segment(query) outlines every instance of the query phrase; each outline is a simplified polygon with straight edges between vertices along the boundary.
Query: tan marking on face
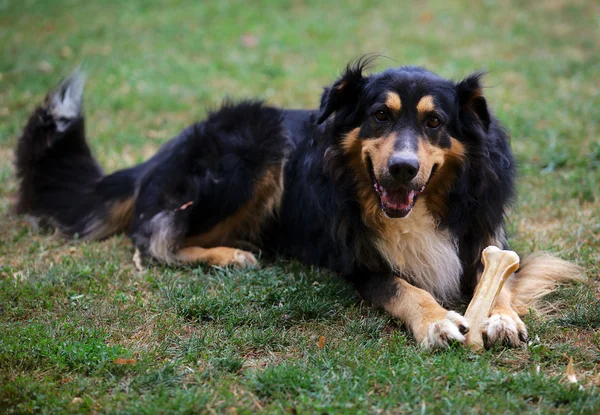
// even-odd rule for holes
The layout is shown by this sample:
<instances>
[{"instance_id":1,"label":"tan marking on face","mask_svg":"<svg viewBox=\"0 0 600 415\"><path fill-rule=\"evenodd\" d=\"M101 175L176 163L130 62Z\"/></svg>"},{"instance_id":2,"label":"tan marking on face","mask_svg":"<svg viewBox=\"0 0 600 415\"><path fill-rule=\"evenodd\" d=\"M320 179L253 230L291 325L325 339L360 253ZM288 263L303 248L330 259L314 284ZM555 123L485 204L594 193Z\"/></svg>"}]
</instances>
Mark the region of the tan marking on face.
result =
<instances>
[{"instance_id":1,"label":"tan marking on face","mask_svg":"<svg viewBox=\"0 0 600 415\"><path fill-rule=\"evenodd\" d=\"M396 135L391 134L378 138L361 140L358 136L359 129L355 129L346 135L342 143L343 151L349 156L351 166L354 171L357 182L357 187L359 199L362 207L363 221L366 223L372 222L375 217L383 214L380 208L379 200L374 190L371 176L369 170L368 160L371 160L372 166L376 177L381 177L387 170L388 162L394 151L394 146Z\"/></svg>"},{"instance_id":2,"label":"tan marking on face","mask_svg":"<svg viewBox=\"0 0 600 415\"><path fill-rule=\"evenodd\" d=\"M363 221L375 228L381 228L382 222L376 219L383 215L380 208L378 198L374 190L368 167L367 160L371 160L376 177L381 177L387 168L389 158L393 153L395 135L390 135L376 139L362 140L358 138L358 127L346 135L342 142L343 151L349 158L350 165L355 173L359 200L361 202ZM456 139L451 138L451 146L447 148L441 148L433 145L423 139L419 140L418 155L420 166L415 182L425 184L431 178L425 189L424 194L428 210L439 217L443 217L447 212L446 199L466 152L464 145ZM437 172L431 177L432 168L437 164Z\"/></svg>"},{"instance_id":3,"label":"tan marking on face","mask_svg":"<svg viewBox=\"0 0 600 415\"><path fill-rule=\"evenodd\" d=\"M434 99L431 95L427 95L423 97L422 97L418 103L417 106L417 110L420 116L432 111L435 109Z\"/></svg>"},{"instance_id":4,"label":"tan marking on face","mask_svg":"<svg viewBox=\"0 0 600 415\"><path fill-rule=\"evenodd\" d=\"M465 157L466 150L463 144L454 138L451 138L451 147L447 148L441 148L428 144L422 144L419 148L419 157L423 174L427 176L426 180L430 177L432 168L435 164L439 165L437 171L431 179L425 190L424 194L428 209L433 213L441 217L445 216L447 211L446 202L448 193L451 189L458 170Z\"/></svg>"},{"instance_id":5,"label":"tan marking on face","mask_svg":"<svg viewBox=\"0 0 600 415\"><path fill-rule=\"evenodd\" d=\"M387 95L385 103L387 107L391 110L395 112L400 112L401 108L401 102L400 97L397 93L393 92L387 92Z\"/></svg>"},{"instance_id":6,"label":"tan marking on face","mask_svg":"<svg viewBox=\"0 0 600 415\"><path fill-rule=\"evenodd\" d=\"M368 140L362 140L358 137L359 127L348 133L342 141L342 148L349 161L349 167L353 170L357 187L357 195L362 208L362 217L364 222L369 223L375 217L382 214L379 205L379 200L374 190L367 162L367 156L372 157L373 168L376 169L374 157L380 162L381 146L389 146L384 138Z\"/></svg>"},{"instance_id":7,"label":"tan marking on face","mask_svg":"<svg viewBox=\"0 0 600 415\"><path fill-rule=\"evenodd\" d=\"M363 142L361 155L364 165L367 166L367 160L370 159L372 164L375 175L378 178L387 172L389 159L394 152L394 145L396 137L394 133L380 138L367 140Z\"/></svg>"},{"instance_id":8,"label":"tan marking on face","mask_svg":"<svg viewBox=\"0 0 600 415\"><path fill-rule=\"evenodd\" d=\"M419 161L420 167L419 171L415 179L415 182L424 184L430 176L433 166L437 164L439 169L444 163L444 156L445 154L444 149L433 145L423 138L420 138L419 141L417 153Z\"/></svg>"}]
</instances>

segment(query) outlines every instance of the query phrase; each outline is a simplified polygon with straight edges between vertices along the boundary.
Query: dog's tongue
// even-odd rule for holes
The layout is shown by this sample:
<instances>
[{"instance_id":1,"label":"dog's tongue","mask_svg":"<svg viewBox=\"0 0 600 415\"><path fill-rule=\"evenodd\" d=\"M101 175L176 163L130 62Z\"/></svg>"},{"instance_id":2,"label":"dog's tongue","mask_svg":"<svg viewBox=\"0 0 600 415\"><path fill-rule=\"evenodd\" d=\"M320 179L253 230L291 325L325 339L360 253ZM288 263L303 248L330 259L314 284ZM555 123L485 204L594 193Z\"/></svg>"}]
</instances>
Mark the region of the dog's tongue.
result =
<instances>
[{"instance_id":1,"label":"dog's tongue","mask_svg":"<svg viewBox=\"0 0 600 415\"><path fill-rule=\"evenodd\" d=\"M415 194L415 190L405 191L400 190L392 193L385 192L381 195L381 199L390 209L399 211L404 210L411 208Z\"/></svg>"}]
</instances>

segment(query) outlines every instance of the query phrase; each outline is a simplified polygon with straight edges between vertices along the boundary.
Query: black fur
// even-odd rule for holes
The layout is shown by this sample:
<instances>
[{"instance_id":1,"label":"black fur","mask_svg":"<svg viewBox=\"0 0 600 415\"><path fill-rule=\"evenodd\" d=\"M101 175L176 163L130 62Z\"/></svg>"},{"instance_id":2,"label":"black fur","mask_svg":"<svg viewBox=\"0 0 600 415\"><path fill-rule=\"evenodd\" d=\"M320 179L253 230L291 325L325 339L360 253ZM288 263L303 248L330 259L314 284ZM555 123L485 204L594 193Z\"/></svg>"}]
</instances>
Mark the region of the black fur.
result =
<instances>
[{"instance_id":1,"label":"black fur","mask_svg":"<svg viewBox=\"0 0 600 415\"><path fill-rule=\"evenodd\" d=\"M461 142L466 150L466 156L446 198L447 214L439 218L439 229L447 229L456 237L458 254L463 266L462 286L465 296L473 290L482 249L503 232L505 210L514 194L514 164L507 134L490 112L481 93L480 74L475 74L458 83L443 79L421 68L403 67L368 76L363 73L370 60L366 59L349 66L332 86L325 88L319 110L280 110L254 102L225 105L202 122L193 125L162 147L155 157L138 166L106 177L93 159L84 137L83 116L75 117L65 133L57 133L55 122L46 105L32 115L17 148L17 173L21 181L18 211L49 219L66 234L85 236L86 225L92 219L104 221L113 202L136 195L134 213L117 231L127 229L135 244L143 253L152 254L150 246L153 236L165 231L168 252L176 252L186 237L202 234L233 214L253 196L253 184L269 167L285 160L283 195L277 217L263 223L262 248L269 252L290 256L311 264L327 267L353 281L365 296L377 303L377 296L390 297L394 291L387 284L392 271L373 243L372 231L362 220L356 178L339 143L345 134L358 127L365 136L371 132L366 121L373 101L385 90L398 90L407 104L426 93L434 96L445 114L448 134ZM382 286L378 294L372 294L374 284ZM189 202L194 203L185 210L178 209Z\"/></svg>"},{"instance_id":2,"label":"black fur","mask_svg":"<svg viewBox=\"0 0 600 415\"><path fill-rule=\"evenodd\" d=\"M18 143L15 160L17 176L21 180L16 212L22 214L29 214L55 226L66 236L71 237L77 236L84 239L88 237L104 238L125 228L114 229L110 232L93 232L94 228L89 226L93 219L105 222L110 203L134 195L134 175L131 169L121 171L106 177L102 169L93 158L85 139L85 130L84 119L80 112L67 119L56 110L57 99L62 101L68 88L77 82L82 82L76 74L66 80L47 96L45 104L37 108L30 118ZM67 123L67 129L61 132L57 130L57 122Z\"/></svg>"},{"instance_id":3,"label":"black fur","mask_svg":"<svg viewBox=\"0 0 600 415\"><path fill-rule=\"evenodd\" d=\"M157 231L156 226L148 224L148 220L165 211L172 229L170 250L176 250L186 236L202 234L236 211L252 197L253 184L269 166L282 162L288 147L288 140L283 131L281 111L256 102L244 102L235 105L226 103L220 110L209 115L206 121L195 124L187 128L177 137L163 147L147 164L139 180L139 189L131 231L133 242L144 252L148 252L151 236ZM192 205L183 211L177 209L191 200Z\"/></svg>"}]
</instances>

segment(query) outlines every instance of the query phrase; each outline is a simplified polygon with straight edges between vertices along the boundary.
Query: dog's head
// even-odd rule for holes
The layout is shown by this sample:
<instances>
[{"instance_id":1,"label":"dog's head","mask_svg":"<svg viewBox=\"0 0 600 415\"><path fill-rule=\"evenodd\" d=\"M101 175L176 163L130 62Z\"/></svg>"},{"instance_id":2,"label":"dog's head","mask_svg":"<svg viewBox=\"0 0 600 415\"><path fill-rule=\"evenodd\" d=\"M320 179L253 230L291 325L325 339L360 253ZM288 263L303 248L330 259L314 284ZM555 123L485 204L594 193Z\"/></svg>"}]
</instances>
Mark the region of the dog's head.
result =
<instances>
[{"instance_id":1,"label":"dog's head","mask_svg":"<svg viewBox=\"0 0 600 415\"><path fill-rule=\"evenodd\" d=\"M486 132L491 122L486 102L481 93L480 74L473 74L461 82L457 83L443 79L421 68L413 67L403 67L368 76L362 73L367 62L363 60L347 67L343 75L330 87L326 88L321 101L319 123L328 122L339 139L338 145L353 169L362 203L379 207L390 218L404 218L410 213L421 194L430 195L433 201L441 186L447 188L449 179L454 173L452 166L458 165L465 157L465 138L462 132L466 123Z\"/></svg>"}]
</instances>

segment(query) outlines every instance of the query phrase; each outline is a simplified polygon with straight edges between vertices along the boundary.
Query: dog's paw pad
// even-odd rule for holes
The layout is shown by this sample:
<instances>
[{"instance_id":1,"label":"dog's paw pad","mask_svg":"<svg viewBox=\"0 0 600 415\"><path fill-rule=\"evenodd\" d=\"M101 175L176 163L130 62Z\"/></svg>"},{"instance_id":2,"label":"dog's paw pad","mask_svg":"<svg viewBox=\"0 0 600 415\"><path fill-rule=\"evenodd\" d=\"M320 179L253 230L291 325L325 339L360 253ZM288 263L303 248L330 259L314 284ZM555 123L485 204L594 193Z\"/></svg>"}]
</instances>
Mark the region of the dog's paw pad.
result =
<instances>
[{"instance_id":1,"label":"dog's paw pad","mask_svg":"<svg viewBox=\"0 0 600 415\"><path fill-rule=\"evenodd\" d=\"M445 318L434 322L429 325L426 337L422 343L423 347L427 349L440 349L449 347L453 343L464 343L466 339L464 335L469 331L469 326L466 320L459 314L449 310Z\"/></svg>"},{"instance_id":2,"label":"dog's paw pad","mask_svg":"<svg viewBox=\"0 0 600 415\"><path fill-rule=\"evenodd\" d=\"M512 317L505 314L493 314L484 321L482 328L485 345L488 348L497 344L503 344L512 347L518 347L527 340L527 328L520 318L517 316Z\"/></svg>"}]
</instances>

